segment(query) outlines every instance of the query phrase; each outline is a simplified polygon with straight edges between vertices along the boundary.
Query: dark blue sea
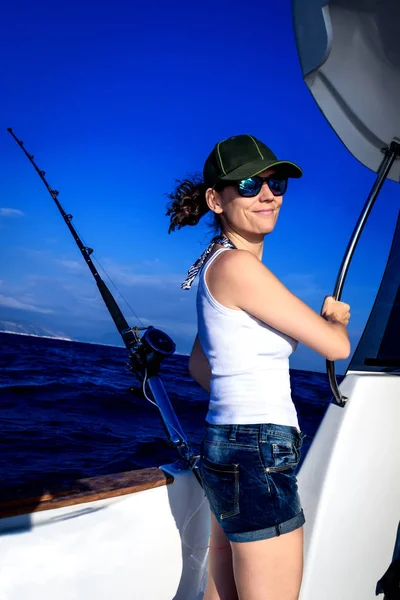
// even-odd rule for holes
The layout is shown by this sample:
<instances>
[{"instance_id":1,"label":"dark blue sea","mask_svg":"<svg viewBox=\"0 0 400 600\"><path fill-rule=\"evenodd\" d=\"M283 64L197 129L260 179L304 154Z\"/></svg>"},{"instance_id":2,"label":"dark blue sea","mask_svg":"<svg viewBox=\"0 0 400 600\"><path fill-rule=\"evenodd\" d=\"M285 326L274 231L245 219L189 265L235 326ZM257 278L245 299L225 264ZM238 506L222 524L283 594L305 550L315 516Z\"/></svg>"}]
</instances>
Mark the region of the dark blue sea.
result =
<instances>
[{"instance_id":1,"label":"dark blue sea","mask_svg":"<svg viewBox=\"0 0 400 600\"><path fill-rule=\"evenodd\" d=\"M123 348L4 333L0 333L0 484L2 489L27 484L49 486L74 480L78 478L101 475L174 462L178 457L174 449L169 447L157 409L139 394L129 390L138 383L126 367L128 352ZM177 355L164 362L161 373L167 391L188 439L196 451L202 438L208 398L206 393L190 378L188 371L188 357ZM304 457L331 399L327 375L320 373L292 370L291 375L293 398L298 411L301 429L307 435L303 448Z\"/></svg>"}]
</instances>

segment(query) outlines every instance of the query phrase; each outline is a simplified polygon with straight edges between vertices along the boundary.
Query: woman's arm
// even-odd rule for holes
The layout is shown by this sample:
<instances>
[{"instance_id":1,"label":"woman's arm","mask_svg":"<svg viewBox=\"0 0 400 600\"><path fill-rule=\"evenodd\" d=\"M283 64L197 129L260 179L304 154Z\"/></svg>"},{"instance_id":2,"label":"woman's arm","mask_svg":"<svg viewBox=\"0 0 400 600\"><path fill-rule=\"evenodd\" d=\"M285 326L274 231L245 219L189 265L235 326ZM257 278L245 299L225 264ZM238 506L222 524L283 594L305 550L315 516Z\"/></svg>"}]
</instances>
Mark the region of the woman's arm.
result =
<instances>
[{"instance_id":1,"label":"woman's arm","mask_svg":"<svg viewBox=\"0 0 400 600\"><path fill-rule=\"evenodd\" d=\"M329 360L337 360L346 359L350 353L350 344L345 324L336 318L334 312L320 316L285 287L262 262L251 253L243 250L235 250L235 252L224 252L207 271L207 282L211 292L215 299L228 307L242 309L276 329L306 345ZM336 302L330 299L330 303L342 313L342 320L347 323L348 305Z\"/></svg>"},{"instance_id":2,"label":"woman's arm","mask_svg":"<svg viewBox=\"0 0 400 600\"><path fill-rule=\"evenodd\" d=\"M207 359L202 348L197 335L196 336L195 341L192 350L189 361L189 373L198 384L202 387L209 392L210 388L211 370Z\"/></svg>"}]
</instances>

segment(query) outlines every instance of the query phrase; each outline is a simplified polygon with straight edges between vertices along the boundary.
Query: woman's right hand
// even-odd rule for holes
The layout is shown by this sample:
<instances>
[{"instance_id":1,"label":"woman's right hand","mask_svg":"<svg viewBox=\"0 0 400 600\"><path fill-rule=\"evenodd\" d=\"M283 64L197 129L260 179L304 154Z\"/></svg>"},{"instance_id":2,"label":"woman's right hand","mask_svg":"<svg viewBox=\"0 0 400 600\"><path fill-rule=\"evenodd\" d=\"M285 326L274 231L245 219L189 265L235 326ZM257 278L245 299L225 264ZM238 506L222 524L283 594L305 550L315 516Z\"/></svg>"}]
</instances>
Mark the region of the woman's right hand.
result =
<instances>
[{"instance_id":1,"label":"woman's right hand","mask_svg":"<svg viewBox=\"0 0 400 600\"><path fill-rule=\"evenodd\" d=\"M335 300L332 296L326 296L321 310L321 316L325 318L327 321L334 322L338 322L345 326L348 324L350 317L350 305L340 301Z\"/></svg>"}]
</instances>

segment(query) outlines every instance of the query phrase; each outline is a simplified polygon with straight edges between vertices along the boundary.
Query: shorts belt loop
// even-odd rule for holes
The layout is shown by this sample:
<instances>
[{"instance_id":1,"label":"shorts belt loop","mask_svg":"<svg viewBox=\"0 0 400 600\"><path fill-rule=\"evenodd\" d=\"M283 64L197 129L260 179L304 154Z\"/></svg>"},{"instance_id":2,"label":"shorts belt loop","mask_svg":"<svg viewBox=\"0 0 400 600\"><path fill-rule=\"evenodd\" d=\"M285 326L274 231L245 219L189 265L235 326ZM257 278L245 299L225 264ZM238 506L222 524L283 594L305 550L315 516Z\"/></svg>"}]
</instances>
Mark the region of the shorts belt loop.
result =
<instances>
[{"instance_id":1,"label":"shorts belt loop","mask_svg":"<svg viewBox=\"0 0 400 600\"><path fill-rule=\"evenodd\" d=\"M230 426L229 435L229 441L236 441L236 438L238 426L237 424L234 424Z\"/></svg>"},{"instance_id":2,"label":"shorts belt loop","mask_svg":"<svg viewBox=\"0 0 400 600\"><path fill-rule=\"evenodd\" d=\"M268 437L267 430L268 425L264 423L265 424L260 424L259 435L259 442L267 442Z\"/></svg>"}]
</instances>

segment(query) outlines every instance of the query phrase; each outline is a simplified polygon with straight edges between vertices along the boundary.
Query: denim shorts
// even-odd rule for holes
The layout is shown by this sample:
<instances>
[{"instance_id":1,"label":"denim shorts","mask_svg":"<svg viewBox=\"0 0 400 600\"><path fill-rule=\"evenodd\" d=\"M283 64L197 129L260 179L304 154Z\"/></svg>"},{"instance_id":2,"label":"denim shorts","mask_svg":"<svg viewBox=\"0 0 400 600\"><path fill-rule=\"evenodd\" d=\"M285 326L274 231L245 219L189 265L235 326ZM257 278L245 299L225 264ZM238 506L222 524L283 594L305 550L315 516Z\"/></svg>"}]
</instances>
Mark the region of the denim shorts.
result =
<instances>
[{"instance_id":1,"label":"denim shorts","mask_svg":"<svg viewBox=\"0 0 400 600\"><path fill-rule=\"evenodd\" d=\"M294 427L272 424L236 425L216 425L207 423L206 434L201 444L199 470L202 483L212 511L229 540L233 542L245 542L271 538L294 530L302 526L305 520L297 489L296 470L300 457L300 451L304 435Z\"/></svg>"}]
</instances>

